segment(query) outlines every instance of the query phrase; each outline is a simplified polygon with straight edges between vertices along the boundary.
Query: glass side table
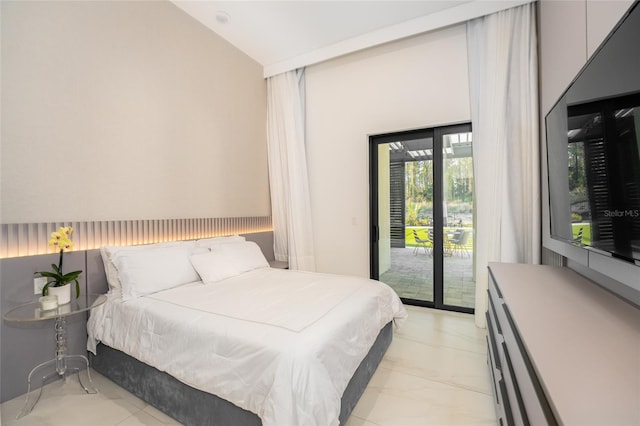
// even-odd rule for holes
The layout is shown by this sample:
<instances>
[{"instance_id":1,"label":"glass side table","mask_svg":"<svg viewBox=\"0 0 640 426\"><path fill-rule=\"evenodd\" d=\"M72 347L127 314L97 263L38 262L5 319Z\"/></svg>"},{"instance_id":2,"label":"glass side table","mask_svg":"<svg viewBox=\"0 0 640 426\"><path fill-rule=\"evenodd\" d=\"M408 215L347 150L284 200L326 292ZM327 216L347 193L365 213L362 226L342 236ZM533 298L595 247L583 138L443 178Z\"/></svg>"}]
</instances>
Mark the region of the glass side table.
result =
<instances>
[{"instance_id":1,"label":"glass side table","mask_svg":"<svg viewBox=\"0 0 640 426\"><path fill-rule=\"evenodd\" d=\"M34 322L55 319L54 327L56 336L55 358L35 366L28 375L28 386L25 404L17 416L18 419L30 413L40 398L45 381L58 375L66 381L68 374L77 373L80 386L89 394L94 394L98 392L94 386L90 374L88 357L81 355L67 355L66 334L66 317L82 313L102 304L106 301L106 295L89 295L85 298L81 297L57 308L47 311L41 311L39 301L18 306L5 313L3 319L9 322ZM40 370L51 365L55 365L55 371L42 377L42 383L36 396L31 394L32 377ZM68 368L67 364L68 360L79 360L86 364L88 379L88 386L82 383L80 376L80 368Z\"/></svg>"}]
</instances>

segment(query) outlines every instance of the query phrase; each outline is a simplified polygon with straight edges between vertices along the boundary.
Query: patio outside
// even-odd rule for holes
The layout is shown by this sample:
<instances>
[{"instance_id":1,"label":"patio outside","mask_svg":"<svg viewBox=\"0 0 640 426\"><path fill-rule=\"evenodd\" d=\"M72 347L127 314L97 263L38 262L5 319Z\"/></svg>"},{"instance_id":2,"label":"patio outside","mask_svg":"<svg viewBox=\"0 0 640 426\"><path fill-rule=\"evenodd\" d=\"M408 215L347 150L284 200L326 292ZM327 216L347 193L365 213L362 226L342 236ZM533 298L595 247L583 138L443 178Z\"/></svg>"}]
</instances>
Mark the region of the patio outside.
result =
<instances>
[{"instance_id":1,"label":"patio outside","mask_svg":"<svg viewBox=\"0 0 640 426\"><path fill-rule=\"evenodd\" d=\"M375 265L378 279L388 284L404 299L409 303L433 302L434 306L469 311L475 307L475 287L473 265L473 233L474 229L473 204L473 173L472 136L470 124L433 129L427 129L396 141L377 144L376 166L377 174L377 234L378 242ZM442 246L433 254L433 232L442 237ZM442 276L434 277L434 258L442 262ZM443 298L434 299L434 288L443 290L435 292Z\"/></svg>"},{"instance_id":2,"label":"patio outside","mask_svg":"<svg viewBox=\"0 0 640 426\"><path fill-rule=\"evenodd\" d=\"M433 301L433 257L428 243L426 247L415 242L413 238L413 229L417 230L420 237L427 231L421 227L407 227L406 248L391 248L391 268L379 276L381 281L391 286L401 298L420 300ZM444 304L473 308L475 304L475 282L473 274L473 241L470 237L464 246L460 247L445 243L445 250L443 274L444 288ZM456 228L446 228L445 232L451 234Z\"/></svg>"}]
</instances>

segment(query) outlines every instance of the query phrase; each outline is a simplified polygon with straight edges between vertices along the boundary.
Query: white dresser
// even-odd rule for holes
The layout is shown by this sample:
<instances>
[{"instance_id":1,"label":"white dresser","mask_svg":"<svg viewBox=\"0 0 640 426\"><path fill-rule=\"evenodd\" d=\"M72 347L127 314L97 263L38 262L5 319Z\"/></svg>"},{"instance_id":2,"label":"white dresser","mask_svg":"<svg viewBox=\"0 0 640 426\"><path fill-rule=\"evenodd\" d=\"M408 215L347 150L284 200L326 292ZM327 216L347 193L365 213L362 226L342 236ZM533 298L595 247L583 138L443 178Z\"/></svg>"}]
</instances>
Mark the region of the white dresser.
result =
<instances>
[{"instance_id":1,"label":"white dresser","mask_svg":"<svg viewBox=\"0 0 640 426\"><path fill-rule=\"evenodd\" d=\"M609 425L613 426L640 425L640 310L566 268L535 265L489 263L489 301L487 313L487 333L489 361L494 387L499 423L505 425Z\"/></svg>"}]
</instances>

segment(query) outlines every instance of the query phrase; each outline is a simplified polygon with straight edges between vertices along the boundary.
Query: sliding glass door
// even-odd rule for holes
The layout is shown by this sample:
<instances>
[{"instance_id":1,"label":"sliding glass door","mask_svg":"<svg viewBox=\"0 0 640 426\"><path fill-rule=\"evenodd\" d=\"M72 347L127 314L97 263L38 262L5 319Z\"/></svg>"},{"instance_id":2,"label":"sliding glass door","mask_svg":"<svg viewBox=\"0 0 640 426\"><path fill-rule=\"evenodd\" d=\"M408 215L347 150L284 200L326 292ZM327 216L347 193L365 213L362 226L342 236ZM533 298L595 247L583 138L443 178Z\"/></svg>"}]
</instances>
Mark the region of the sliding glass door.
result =
<instances>
[{"instance_id":1,"label":"sliding glass door","mask_svg":"<svg viewBox=\"0 0 640 426\"><path fill-rule=\"evenodd\" d=\"M442 197L443 215L442 224L443 246L443 304L449 306L458 306L473 309L475 301L475 286L473 262L473 172L471 132L460 131L442 133Z\"/></svg>"},{"instance_id":2,"label":"sliding glass door","mask_svg":"<svg viewBox=\"0 0 640 426\"><path fill-rule=\"evenodd\" d=\"M469 312L473 311L475 292L473 277L473 186L471 124L465 124L374 136L370 138L371 179L370 188L371 212L371 277L391 285L406 303Z\"/></svg>"}]
</instances>

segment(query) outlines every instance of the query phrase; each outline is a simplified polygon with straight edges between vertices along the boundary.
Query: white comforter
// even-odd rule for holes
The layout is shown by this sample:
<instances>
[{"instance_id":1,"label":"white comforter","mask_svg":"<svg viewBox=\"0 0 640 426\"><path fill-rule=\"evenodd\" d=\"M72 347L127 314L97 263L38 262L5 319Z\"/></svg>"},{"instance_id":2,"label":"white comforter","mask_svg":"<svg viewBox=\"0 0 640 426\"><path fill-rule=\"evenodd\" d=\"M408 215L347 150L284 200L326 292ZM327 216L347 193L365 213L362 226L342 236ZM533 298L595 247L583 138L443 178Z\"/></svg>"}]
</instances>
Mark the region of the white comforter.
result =
<instances>
[{"instance_id":1,"label":"white comforter","mask_svg":"<svg viewBox=\"0 0 640 426\"><path fill-rule=\"evenodd\" d=\"M88 325L88 349L95 353L97 341L124 352L177 378L192 387L214 394L258 415L265 426L306 425L338 425L341 397L352 375L372 345L382 327L391 320L403 320L407 314L395 292L383 283L362 278L264 268L256 270L213 284L194 283L124 302L116 294L109 294L107 303L93 310Z\"/></svg>"}]
</instances>

